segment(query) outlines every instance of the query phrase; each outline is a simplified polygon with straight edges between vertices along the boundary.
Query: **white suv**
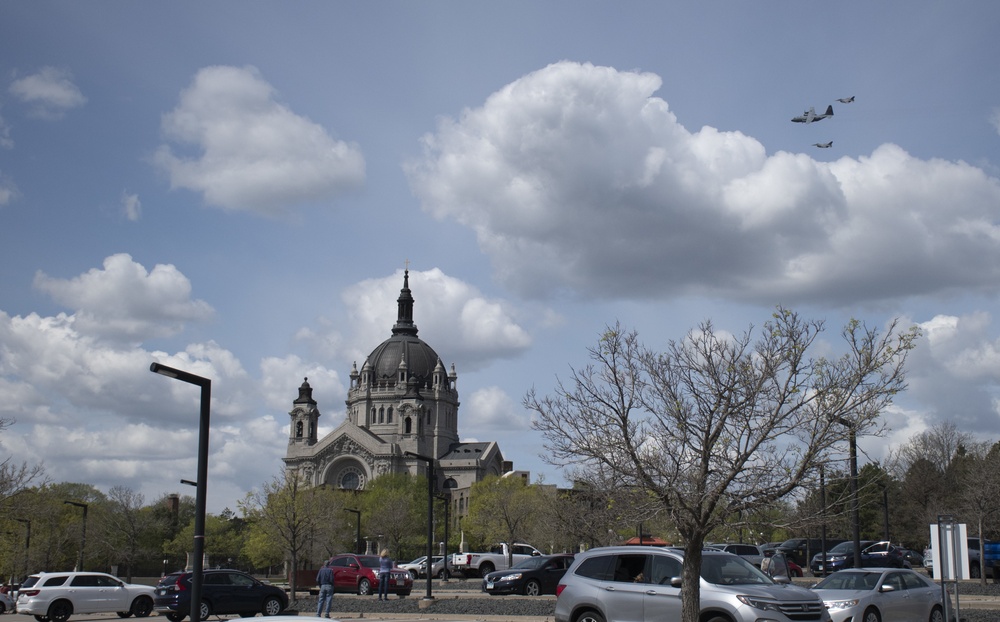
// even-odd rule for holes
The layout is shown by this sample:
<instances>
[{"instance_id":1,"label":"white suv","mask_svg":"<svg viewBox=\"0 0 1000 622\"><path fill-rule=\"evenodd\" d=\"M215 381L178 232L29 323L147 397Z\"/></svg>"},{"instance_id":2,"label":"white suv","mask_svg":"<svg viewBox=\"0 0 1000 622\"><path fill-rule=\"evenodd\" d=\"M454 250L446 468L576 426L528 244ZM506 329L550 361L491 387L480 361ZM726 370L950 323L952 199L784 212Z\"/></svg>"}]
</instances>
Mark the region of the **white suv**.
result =
<instances>
[{"instance_id":1,"label":"white suv","mask_svg":"<svg viewBox=\"0 0 1000 622\"><path fill-rule=\"evenodd\" d=\"M20 586L16 603L16 613L32 615L41 622L65 622L72 614L107 613L116 613L121 617L135 616L140 617L149 616L153 609L153 597L155 590L152 586L129 584L111 575L95 572L52 572L31 575Z\"/></svg>"},{"instance_id":2,"label":"white suv","mask_svg":"<svg viewBox=\"0 0 1000 622\"><path fill-rule=\"evenodd\" d=\"M660 621L680 619L682 604L680 599L683 550L648 546L619 546L593 549L576 555L575 561L559 583L554 617L556 622L614 622L622 620ZM722 620L736 622L757 622L761 620L776 622L831 622L831 617L819 595L812 591L795 585L777 583L740 556L712 549L703 549L700 589L700 619Z\"/></svg>"}]
</instances>

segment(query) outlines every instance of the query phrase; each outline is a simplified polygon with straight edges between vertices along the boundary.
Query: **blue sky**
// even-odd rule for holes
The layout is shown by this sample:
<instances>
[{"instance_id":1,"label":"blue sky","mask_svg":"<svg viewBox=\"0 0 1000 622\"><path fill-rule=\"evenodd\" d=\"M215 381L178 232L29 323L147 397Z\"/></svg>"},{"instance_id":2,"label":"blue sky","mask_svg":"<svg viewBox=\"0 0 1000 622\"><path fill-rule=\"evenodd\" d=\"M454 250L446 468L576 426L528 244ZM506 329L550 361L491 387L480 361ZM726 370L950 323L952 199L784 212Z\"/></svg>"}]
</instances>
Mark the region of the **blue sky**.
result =
<instances>
[{"instance_id":1,"label":"blue sky","mask_svg":"<svg viewBox=\"0 0 1000 622\"><path fill-rule=\"evenodd\" d=\"M458 372L463 439L496 440L514 465L562 485L564 474L542 461L543 443L520 404L528 388L546 394L585 357L606 323L636 328L647 345L660 348L706 319L733 333L764 323L777 304L828 322L823 352L836 353L840 328L852 316L878 327L896 316L925 330L910 365L910 388L886 415L886 434L860 442L873 460L929 426L947 420L985 440L999 438L1000 332L995 314L1000 272L1000 6L994 2L502 2L42 2L0 4L0 417L16 421L0 438L3 457L44 463L52 480L131 486L152 501L195 476L198 389L150 374L153 360L214 379L208 511L219 512L280 471L287 440L288 411L304 376L316 390L323 434L342 422L348 375L389 333L407 260L419 334ZM834 104L835 117L808 125L790 123L790 117Z\"/></svg>"}]
</instances>

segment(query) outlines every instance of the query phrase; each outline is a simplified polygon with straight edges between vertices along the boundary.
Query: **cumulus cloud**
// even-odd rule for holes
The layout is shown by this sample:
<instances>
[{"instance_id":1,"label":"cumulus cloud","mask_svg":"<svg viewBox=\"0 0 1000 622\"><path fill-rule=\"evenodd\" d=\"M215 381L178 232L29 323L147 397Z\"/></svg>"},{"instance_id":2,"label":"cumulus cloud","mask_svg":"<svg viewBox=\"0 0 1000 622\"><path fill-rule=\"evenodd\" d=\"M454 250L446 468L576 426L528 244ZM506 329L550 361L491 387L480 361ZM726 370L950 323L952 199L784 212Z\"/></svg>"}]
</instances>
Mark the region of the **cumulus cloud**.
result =
<instances>
[{"instance_id":1,"label":"cumulus cloud","mask_svg":"<svg viewBox=\"0 0 1000 622\"><path fill-rule=\"evenodd\" d=\"M894 144L883 145L867 157L820 163L803 154L780 152L770 155L755 138L706 126L693 133L685 128L656 93L663 83L657 75L561 61L518 79L489 96L481 106L463 111L457 119L443 119L434 133L423 137L424 155L406 164L408 179L424 210L441 219L452 219L473 229L502 281L525 295L543 296L562 289L594 297L663 297L706 293L763 303L831 302L846 303L962 289L994 292L1000 284L1000 231L992 214L1000 200L1000 181L965 163L916 159Z\"/></svg>"},{"instance_id":2,"label":"cumulus cloud","mask_svg":"<svg viewBox=\"0 0 1000 622\"><path fill-rule=\"evenodd\" d=\"M117 254L105 258L102 269L94 269L71 279L52 278L40 271L35 275L34 286L52 296L54 300L76 311L73 321L74 329L84 334L111 340L141 341L149 338L173 335L180 331L185 322L205 321L213 315L213 309L204 301L191 299L191 283L174 265L158 264L149 272L127 254Z\"/></svg>"},{"instance_id":3,"label":"cumulus cloud","mask_svg":"<svg viewBox=\"0 0 1000 622\"><path fill-rule=\"evenodd\" d=\"M480 437L486 432L497 432L512 433L512 439L516 437L517 433L530 430L530 419L520 404L511 399L509 395L498 386L490 386L475 391L469 396L462 399L460 428L464 430L474 430Z\"/></svg>"},{"instance_id":4,"label":"cumulus cloud","mask_svg":"<svg viewBox=\"0 0 1000 622\"><path fill-rule=\"evenodd\" d=\"M531 346L531 337L517 320L515 311L503 301L487 298L475 287L445 274L437 268L423 272L409 271L409 284L414 300L414 321L419 331L419 336L443 356L454 357L442 362L449 368L455 362L460 372L478 369L491 360L516 356ZM365 280L347 288L342 295L352 325L351 342L359 367L374 346L391 336L390 330L397 320L397 301L403 282L403 273L400 271L389 277Z\"/></svg>"},{"instance_id":5,"label":"cumulus cloud","mask_svg":"<svg viewBox=\"0 0 1000 622\"><path fill-rule=\"evenodd\" d=\"M162 118L162 130L165 137L181 146L192 146L201 153L193 157L176 153L171 145L161 145L154 157L155 164L169 176L172 187L188 189L202 193L206 203L232 211L245 210L269 216L285 215L292 205L329 198L363 183L365 176L364 158L356 145L334 139L323 127L297 114L277 100L273 87L252 67L211 66L201 69L181 95L177 107Z\"/></svg>"},{"instance_id":6,"label":"cumulus cloud","mask_svg":"<svg viewBox=\"0 0 1000 622\"><path fill-rule=\"evenodd\" d=\"M139 220L141 216L142 206L137 194L132 194L123 190L121 197L122 210L127 220L134 222Z\"/></svg>"},{"instance_id":7,"label":"cumulus cloud","mask_svg":"<svg viewBox=\"0 0 1000 622\"><path fill-rule=\"evenodd\" d=\"M87 99L73 82L71 73L65 69L48 66L42 68L38 72L13 81L8 90L17 99L29 105L29 114L38 118L55 119L63 117L67 111L85 104Z\"/></svg>"}]
</instances>

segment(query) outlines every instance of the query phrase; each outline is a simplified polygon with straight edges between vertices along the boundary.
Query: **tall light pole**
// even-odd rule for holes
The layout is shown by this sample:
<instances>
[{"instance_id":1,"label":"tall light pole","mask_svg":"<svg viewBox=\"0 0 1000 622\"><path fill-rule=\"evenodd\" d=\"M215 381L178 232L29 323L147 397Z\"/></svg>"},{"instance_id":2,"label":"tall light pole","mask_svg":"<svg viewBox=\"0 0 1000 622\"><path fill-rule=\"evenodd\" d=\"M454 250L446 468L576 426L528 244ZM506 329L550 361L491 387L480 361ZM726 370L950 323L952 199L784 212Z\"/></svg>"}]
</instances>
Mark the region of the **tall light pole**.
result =
<instances>
[{"instance_id":1,"label":"tall light pole","mask_svg":"<svg viewBox=\"0 0 1000 622\"><path fill-rule=\"evenodd\" d=\"M188 372L152 362L150 368L152 372L199 386L201 390L199 441L198 447L194 536L194 552L190 614L191 622L200 622L202 589L203 583L205 523L210 419L211 380Z\"/></svg>"},{"instance_id":2,"label":"tall light pole","mask_svg":"<svg viewBox=\"0 0 1000 622\"><path fill-rule=\"evenodd\" d=\"M83 509L82 517L81 538L77 568L78 571L84 571L84 553L86 538L86 531L88 508L88 504L83 502L66 500L64 504L72 505Z\"/></svg>"},{"instance_id":3,"label":"tall light pole","mask_svg":"<svg viewBox=\"0 0 1000 622\"><path fill-rule=\"evenodd\" d=\"M859 514L858 481L856 426L854 422L842 417L837 417L835 421L847 427L849 432L849 456L851 492L850 506L854 556L854 567L861 567L860 523Z\"/></svg>"},{"instance_id":4,"label":"tall light pole","mask_svg":"<svg viewBox=\"0 0 1000 622\"><path fill-rule=\"evenodd\" d=\"M344 511L354 513L356 516L356 536L355 551L358 555L364 553L361 549L361 514L360 510L347 508L344 508Z\"/></svg>"},{"instance_id":5,"label":"tall light pole","mask_svg":"<svg viewBox=\"0 0 1000 622\"><path fill-rule=\"evenodd\" d=\"M450 494L444 494L436 497L443 501L444 511L444 537L443 566L444 570L442 580L444 582L448 582L450 577L448 546L449 538L449 518L450 502L451 498ZM428 558L428 573L431 573L432 565ZM446 489L449 493L451 489Z\"/></svg>"},{"instance_id":6,"label":"tall light pole","mask_svg":"<svg viewBox=\"0 0 1000 622\"><path fill-rule=\"evenodd\" d=\"M31 532L31 522L29 519L19 518L14 519L26 525L25 552L25 568L24 577L27 577L29 573L29 555Z\"/></svg>"},{"instance_id":7,"label":"tall light pole","mask_svg":"<svg viewBox=\"0 0 1000 622\"><path fill-rule=\"evenodd\" d=\"M428 472L428 507L427 530L427 552L426 550L428 568L425 600L433 600L432 589L431 562L433 558L433 541L434 537L433 528L434 483L434 459L429 457L407 451L403 454L426 463Z\"/></svg>"}]
</instances>

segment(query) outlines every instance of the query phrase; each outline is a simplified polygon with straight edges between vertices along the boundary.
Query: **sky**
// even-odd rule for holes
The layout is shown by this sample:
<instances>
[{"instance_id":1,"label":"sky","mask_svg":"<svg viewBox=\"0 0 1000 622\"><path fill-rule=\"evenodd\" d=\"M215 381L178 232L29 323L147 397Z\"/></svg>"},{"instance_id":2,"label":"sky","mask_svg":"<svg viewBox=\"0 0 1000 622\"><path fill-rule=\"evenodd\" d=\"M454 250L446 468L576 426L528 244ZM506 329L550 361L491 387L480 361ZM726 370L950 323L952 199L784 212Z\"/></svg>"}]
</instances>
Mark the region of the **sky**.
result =
<instances>
[{"instance_id":1,"label":"sky","mask_svg":"<svg viewBox=\"0 0 1000 622\"><path fill-rule=\"evenodd\" d=\"M983 440L1000 439L1000 319L996 317L1000 271L1000 4L992 1L696 2L632 1L372 2L0 2L0 417L13 422L0 435L0 459L43 464L51 481L130 487L151 503L166 493L194 494L179 481L196 477L199 389L149 372L154 361L212 379L208 512L217 514L280 473L288 439L289 411L306 377L319 404L321 436L343 422L350 370L390 335L405 268L409 270L418 334L458 373L461 439L498 442L505 458L545 482L566 485L566 473L545 462L544 444L521 400L531 388L545 396L582 365L605 326L620 322L657 350L708 320L732 334L759 328L779 305L827 323L817 354L838 352L841 328L853 317L880 329L895 318L924 332L908 363L908 388L884 414L885 435L859 439L864 461L879 460L917 433L947 421ZM832 104L835 116L810 124L791 123L791 117Z\"/></svg>"}]
</instances>

